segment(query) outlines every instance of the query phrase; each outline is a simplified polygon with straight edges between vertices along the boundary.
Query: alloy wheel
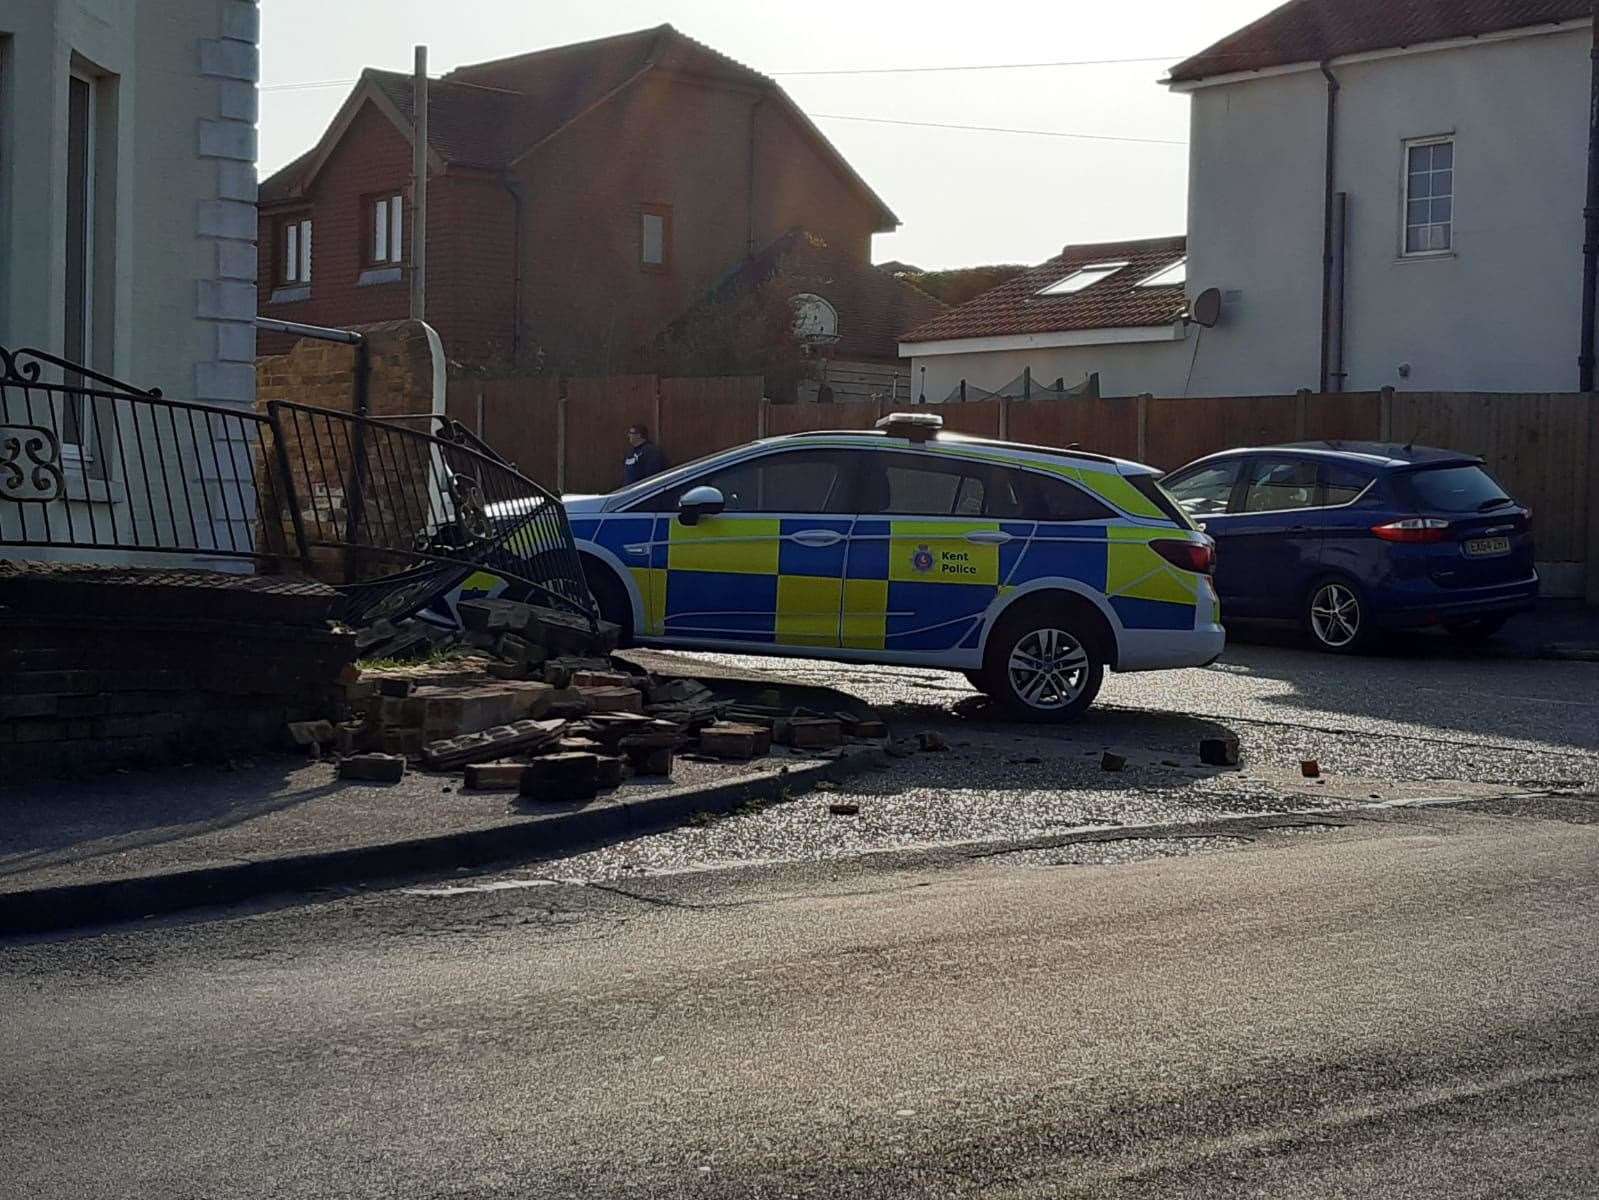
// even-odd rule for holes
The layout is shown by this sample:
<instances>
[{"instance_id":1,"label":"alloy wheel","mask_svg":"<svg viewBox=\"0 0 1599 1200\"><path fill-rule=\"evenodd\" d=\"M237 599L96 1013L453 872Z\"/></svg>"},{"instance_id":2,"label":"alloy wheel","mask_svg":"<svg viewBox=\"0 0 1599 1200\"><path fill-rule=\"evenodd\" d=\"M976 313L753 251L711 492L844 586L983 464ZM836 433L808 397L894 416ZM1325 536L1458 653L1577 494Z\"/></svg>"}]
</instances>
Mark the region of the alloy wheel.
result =
<instances>
[{"instance_id":1,"label":"alloy wheel","mask_svg":"<svg viewBox=\"0 0 1599 1200\"><path fill-rule=\"evenodd\" d=\"M1010 684L1016 696L1029 707L1046 711L1063 708L1073 703L1081 694L1089 677L1090 660L1082 645L1070 634L1060 629L1044 628L1026 634L1014 645L1007 668Z\"/></svg>"},{"instance_id":2,"label":"alloy wheel","mask_svg":"<svg viewBox=\"0 0 1599 1200\"><path fill-rule=\"evenodd\" d=\"M1322 644L1334 649L1343 649L1353 644L1360 635L1362 615L1359 599L1349 586L1337 582L1331 582L1321 586L1311 603L1310 617L1313 633Z\"/></svg>"}]
</instances>

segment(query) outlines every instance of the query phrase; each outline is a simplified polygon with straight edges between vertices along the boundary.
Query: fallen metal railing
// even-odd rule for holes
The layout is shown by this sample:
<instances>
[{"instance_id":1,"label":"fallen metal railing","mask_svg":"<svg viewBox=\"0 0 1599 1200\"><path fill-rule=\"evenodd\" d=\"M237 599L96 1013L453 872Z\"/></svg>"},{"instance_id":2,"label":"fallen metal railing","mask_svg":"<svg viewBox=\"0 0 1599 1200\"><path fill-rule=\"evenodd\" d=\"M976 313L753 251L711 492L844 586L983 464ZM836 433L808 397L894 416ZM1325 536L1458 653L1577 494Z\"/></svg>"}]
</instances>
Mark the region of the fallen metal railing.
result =
<instances>
[{"instance_id":1,"label":"fallen metal railing","mask_svg":"<svg viewBox=\"0 0 1599 1200\"><path fill-rule=\"evenodd\" d=\"M248 558L267 570L299 569L332 583L338 592L334 615L354 625L409 616L481 570L503 578L514 594L598 619L560 499L525 477L453 421L434 417L427 428L283 401L267 403L264 412L168 399L38 351L0 349L0 548L35 548L157 556L158 562Z\"/></svg>"}]
</instances>

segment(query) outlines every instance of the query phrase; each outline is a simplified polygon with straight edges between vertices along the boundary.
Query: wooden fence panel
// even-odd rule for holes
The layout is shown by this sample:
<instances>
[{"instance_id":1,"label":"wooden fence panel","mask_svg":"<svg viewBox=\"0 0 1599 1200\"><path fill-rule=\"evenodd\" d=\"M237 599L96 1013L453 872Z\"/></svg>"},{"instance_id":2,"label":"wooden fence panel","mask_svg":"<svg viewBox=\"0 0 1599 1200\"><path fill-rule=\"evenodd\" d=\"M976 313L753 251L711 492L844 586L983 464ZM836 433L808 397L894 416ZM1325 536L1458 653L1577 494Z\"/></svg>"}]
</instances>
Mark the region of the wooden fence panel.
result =
<instances>
[{"instance_id":1,"label":"wooden fence panel","mask_svg":"<svg viewBox=\"0 0 1599 1200\"><path fill-rule=\"evenodd\" d=\"M1000 411L1003 401L996 399L933 406L933 411L943 419L945 429L951 432L990 438L998 437L1000 429Z\"/></svg>"},{"instance_id":2,"label":"wooden fence panel","mask_svg":"<svg viewBox=\"0 0 1599 1200\"><path fill-rule=\"evenodd\" d=\"M623 460L630 450L625 431L634 423L650 425L652 434L657 433L657 379L652 375L568 379L567 383L564 490L570 493L607 493L623 484Z\"/></svg>"},{"instance_id":3,"label":"wooden fence panel","mask_svg":"<svg viewBox=\"0 0 1599 1200\"><path fill-rule=\"evenodd\" d=\"M1137 449L1137 401L1133 398L1068 398L1056 400L1009 401L1007 439L1020 443L1063 448L1077 442L1084 451L1134 459Z\"/></svg>"},{"instance_id":4,"label":"wooden fence panel","mask_svg":"<svg viewBox=\"0 0 1599 1200\"><path fill-rule=\"evenodd\" d=\"M1145 459L1150 465L1169 471L1210 453L1240 446L1279 444L1296 440L1298 396L1274 396L1270 397L1226 397L1159 399L1148 401Z\"/></svg>"},{"instance_id":5,"label":"wooden fence panel","mask_svg":"<svg viewBox=\"0 0 1599 1200\"><path fill-rule=\"evenodd\" d=\"M1382 402L1380 393L1342 393L1338 394L1314 394L1305 396L1305 421L1303 435L1293 440L1377 440L1381 435L1381 416Z\"/></svg>"},{"instance_id":6,"label":"wooden fence panel","mask_svg":"<svg viewBox=\"0 0 1599 1200\"><path fill-rule=\"evenodd\" d=\"M767 432L769 436L823 430L870 429L883 414L881 404L873 401L850 401L824 404L802 403L769 405L767 411Z\"/></svg>"},{"instance_id":7,"label":"wooden fence panel","mask_svg":"<svg viewBox=\"0 0 1599 1200\"><path fill-rule=\"evenodd\" d=\"M765 386L762 376L697 377L660 379L660 417L659 444L671 463L676 465L753 440L759 436L759 410Z\"/></svg>"},{"instance_id":8,"label":"wooden fence panel","mask_svg":"<svg viewBox=\"0 0 1599 1200\"><path fill-rule=\"evenodd\" d=\"M557 464L559 379L548 376L485 379L457 378L448 384L446 413L477 435L524 474L552 490L557 484Z\"/></svg>"},{"instance_id":9,"label":"wooden fence panel","mask_svg":"<svg viewBox=\"0 0 1599 1200\"><path fill-rule=\"evenodd\" d=\"M1534 508L1538 560L1545 562L1576 562L1584 560L1588 551L1589 488L1594 486L1587 454L1594 401L1582 394L1395 393L1392 403L1392 441L1402 444L1413 441L1483 456L1489 469L1514 497Z\"/></svg>"}]
</instances>

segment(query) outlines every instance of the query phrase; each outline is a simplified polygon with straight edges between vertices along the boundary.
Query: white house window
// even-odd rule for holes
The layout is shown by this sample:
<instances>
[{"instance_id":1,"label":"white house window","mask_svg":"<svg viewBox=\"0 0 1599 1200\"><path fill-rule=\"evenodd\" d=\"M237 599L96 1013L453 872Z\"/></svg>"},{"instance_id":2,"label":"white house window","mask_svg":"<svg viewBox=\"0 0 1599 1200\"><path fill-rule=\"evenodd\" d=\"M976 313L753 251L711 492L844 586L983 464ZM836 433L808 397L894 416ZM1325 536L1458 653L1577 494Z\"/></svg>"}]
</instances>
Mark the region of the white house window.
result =
<instances>
[{"instance_id":1,"label":"white house window","mask_svg":"<svg viewBox=\"0 0 1599 1200\"><path fill-rule=\"evenodd\" d=\"M1142 288L1183 285L1187 279L1186 268L1187 258L1183 258L1140 281L1137 286Z\"/></svg>"},{"instance_id":2,"label":"white house window","mask_svg":"<svg viewBox=\"0 0 1599 1200\"><path fill-rule=\"evenodd\" d=\"M1446 253L1453 249L1454 143L1453 138L1435 138L1407 143L1405 150L1405 205L1404 254L1408 256Z\"/></svg>"},{"instance_id":3,"label":"white house window","mask_svg":"<svg viewBox=\"0 0 1599 1200\"><path fill-rule=\"evenodd\" d=\"M640 267L646 271L663 272L670 269L672 232L672 216L670 206L655 204L641 205L639 230L640 242Z\"/></svg>"},{"instance_id":4,"label":"white house window","mask_svg":"<svg viewBox=\"0 0 1599 1200\"><path fill-rule=\"evenodd\" d=\"M308 217L290 218L281 226L280 255L280 282L289 285L301 285L310 283L312 266L312 220Z\"/></svg>"},{"instance_id":5,"label":"white house window","mask_svg":"<svg viewBox=\"0 0 1599 1200\"><path fill-rule=\"evenodd\" d=\"M1129 263L1125 261L1119 261L1086 265L1058 281L1038 290L1037 295L1049 296L1073 294L1081 291L1127 267Z\"/></svg>"},{"instance_id":6,"label":"white house window","mask_svg":"<svg viewBox=\"0 0 1599 1200\"><path fill-rule=\"evenodd\" d=\"M397 194L374 199L371 203L371 240L368 257L369 263L376 265L398 264L404 260L403 222L403 198Z\"/></svg>"}]
</instances>

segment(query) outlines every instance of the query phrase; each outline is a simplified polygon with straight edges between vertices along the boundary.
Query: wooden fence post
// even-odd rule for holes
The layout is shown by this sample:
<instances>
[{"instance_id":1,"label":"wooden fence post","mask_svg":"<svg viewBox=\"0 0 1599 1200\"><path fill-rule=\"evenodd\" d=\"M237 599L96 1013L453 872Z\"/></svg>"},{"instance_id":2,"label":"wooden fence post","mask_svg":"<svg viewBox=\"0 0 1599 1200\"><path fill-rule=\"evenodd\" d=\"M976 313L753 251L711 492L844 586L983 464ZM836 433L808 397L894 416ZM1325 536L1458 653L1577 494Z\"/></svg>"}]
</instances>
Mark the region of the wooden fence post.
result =
<instances>
[{"instance_id":1,"label":"wooden fence post","mask_svg":"<svg viewBox=\"0 0 1599 1200\"><path fill-rule=\"evenodd\" d=\"M1009 416L1010 398L1002 396L999 400L998 415L998 427L997 432L999 440L1009 440Z\"/></svg>"},{"instance_id":2,"label":"wooden fence post","mask_svg":"<svg viewBox=\"0 0 1599 1200\"><path fill-rule=\"evenodd\" d=\"M757 439L763 439L769 436L769 408L772 401L763 396L757 401Z\"/></svg>"},{"instance_id":3,"label":"wooden fence post","mask_svg":"<svg viewBox=\"0 0 1599 1200\"><path fill-rule=\"evenodd\" d=\"M1381 389L1380 398L1380 416L1379 441L1388 442L1393 439L1393 407L1394 389L1390 386L1386 386Z\"/></svg>"},{"instance_id":4,"label":"wooden fence post","mask_svg":"<svg viewBox=\"0 0 1599 1200\"><path fill-rule=\"evenodd\" d=\"M1148 439L1147 435L1148 421L1148 410L1149 404L1154 398L1152 393L1141 393L1137 398L1136 455L1138 462L1147 462L1148 454Z\"/></svg>"},{"instance_id":5,"label":"wooden fence post","mask_svg":"<svg viewBox=\"0 0 1599 1200\"><path fill-rule=\"evenodd\" d=\"M556 492L559 496L566 491L567 469L567 446L568 398L563 394L557 399L556 414Z\"/></svg>"},{"instance_id":6,"label":"wooden fence post","mask_svg":"<svg viewBox=\"0 0 1599 1200\"><path fill-rule=\"evenodd\" d=\"M1300 388L1297 393L1295 433L1295 441L1302 441L1306 439L1308 424L1308 402L1311 394L1309 388Z\"/></svg>"}]
</instances>

